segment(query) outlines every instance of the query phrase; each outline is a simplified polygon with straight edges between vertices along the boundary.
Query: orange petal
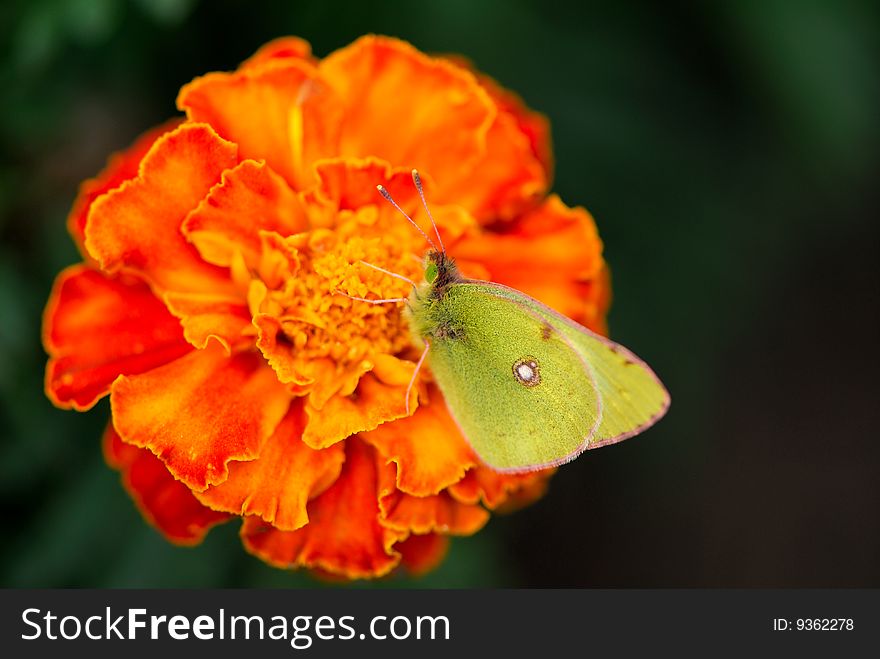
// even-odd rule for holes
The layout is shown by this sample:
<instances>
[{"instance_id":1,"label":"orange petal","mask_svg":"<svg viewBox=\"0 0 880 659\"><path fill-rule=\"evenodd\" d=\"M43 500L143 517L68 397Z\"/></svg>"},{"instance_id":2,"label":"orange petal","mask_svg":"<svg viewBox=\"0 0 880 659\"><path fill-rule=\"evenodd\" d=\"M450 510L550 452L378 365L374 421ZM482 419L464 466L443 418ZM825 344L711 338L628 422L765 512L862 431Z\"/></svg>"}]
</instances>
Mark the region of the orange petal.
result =
<instances>
[{"instance_id":1,"label":"orange petal","mask_svg":"<svg viewBox=\"0 0 880 659\"><path fill-rule=\"evenodd\" d=\"M314 380L308 375L303 373L298 362L293 359L292 354L293 343L282 330L280 321L274 316L258 313L253 317L253 323L257 329L258 335L256 345L275 372L280 382L301 385L311 384Z\"/></svg>"},{"instance_id":2,"label":"orange petal","mask_svg":"<svg viewBox=\"0 0 880 659\"><path fill-rule=\"evenodd\" d=\"M295 531L281 531L254 517L245 518L241 531L242 540L247 550L272 565L285 568L308 567L351 578L372 578L388 573L400 560L399 554L390 547L401 537L379 524L378 485L375 457L371 448L353 439L346 443L346 459L339 477L331 487L307 504L310 523Z\"/></svg>"},{"instance_id":3,"label":"orange petal","mask_svg":"<svg viewBox=\"0 0 880 659\"><path fill-rule=\"evenodd\" d=\"M376 209L375 226L382 227L385 234L391 230L400 233L405 245L418 240L415 231L390 203L384 200L375 187L381 183L404 212L433 240L435 235L429 218L425 212L412 180L411 167L393 167L385 160L370 156L363 158L344 157L323 159L313 166L319 183L315 187L302 193L312 227L334 227L340 218L340 212L370 207ZM427 197L431 200L432 214L443 239L451 242L476 225L476 221L460 206L435 204L436 183L430 175L424 174L422 178Z\"/></svg>"},{"instance_id":4,"label":"orange petal","mask_svg":"<svg viewBox=\"0 0 880 659\"><path fill-rule=\"evenodd\" d=\"M289 407L289 395L257 352L238 353L228 357L219 345L209 343L207 349L195 351L169 364L140 375L117 378L111 389L111 405L115 427L125 442L149 449L165 463L172 474L192 489L201 491L226 479L228 472L227 463L232 460L251 460L257 457L266 439L272 434Z\"/></svg>"},{"instance_id":5,"label":"orange petal","mask_svg":"<svg viewBox=\"0 0 880 659\"><path fill-rule=\"evenodd\" d=\"M274 231L287 235L304 231L307 227L307 220L300 201L284 180L265 163L246 160L222 174L221 183L213 188L183 223L183 233L196 247L203 258L212 264L229 267L234 251L241 250L247 264L253 268L258 264L261 251L260 230Z\"/></svg>"},{"instance_id":6,"label":"orange petal","mask_svg":"<svg viewBox=\"0 0 880 659\"><path fill-rule=\"evenodd\" d=\"M339 95L344 106L344 117L338 152L342 156L366 157L372 155L383 159L395 166L420 169L441 183L454 179L459 170L472 164L480 158L495 112L494 104L472 74L446 60L430 58L404 42L386 37L367 36L332 54L319 64L320 73ZM436 202L446 201L446 195L437 195Z\"/></svg>"},{"instance_id":7,"label":"orange petal","mask_svg":"<svg viewBox=\"0 0 880 659\"><path fill-rule=\"evenodd\" d=\"M283 288L287 282L298 274L302 264L299 250L295 245L298 241L299 237L308 234L298 234L286 237L276 232L261 230L259 236L261 247L261 253L256 268L259 279L267 288L278 289Z\"/></svg>"},{"instance_id":8,"label":"orange petal","mask_svg":"<svg viewBox=\"0 0 880 659\"><path fill-rule=\"evenodd\" d=\"M413 185L409 169L392 168L387 161L370 156L363 158L329 158L316 163L315 168L318 179L316 188L305 193L306 201L319 202L330 202L334 211L355 209L369 205L377 205L389 211L389 215L395 212L393 208L383 200L376 188L377 184L383 184L399 204L409 213L417 208L418 198Z\"/></svg>"},{"instance_id":9,"label":"orange petal","mask_svg":"<svg viewBox=\"0 0 880 659\"><path fill-rule=\"evenodd\" d=\"M488 92L496 104L500 112L512 116L519 130L528 140L532 153L543 168L548 185L552 179L554 166L549 122L546 116L540 113L530 110L519 96L513 92L500 86L496 81L485 75L475 72L480 83Z\"/></svg>"},{"instance_id":10,"label":"orange petal","mask_svg":"<svg viewBox=\"0 0 880 659\"><path fill-rule=\"evenodd\" d=\"M106 430L103 441L105 459L109 465L122 473L122 482L146 520L157 528L169 541L183 545L194 545L200 543L210 528L229 519L229 515L206 508L198 501L184 484L174 479L160 460L147 450L124 444L110 424Z\"/></svg>"},{"instance_id":11,"label":"orange petal","mask_svg":"<svg viewBox=\"0 0 880 659\"><path fill-rule=\"evenodd\" d=\"M175 118L150 130L138 138L128 149L114 154L109 158L106 166L97 177L84 181L80 186L77 197L68 216L68 228L82 254L89 258L88 252L84 248L86 220L92 204L102 194L119 186L124 182L137 176L140 162L156 140L163 134L177 127L183 119Z\"/></svg>"},{"instance_id":12,"label":"orange petal","mask_svg":"<svg viewBox=\"0 0 880 659\"><path fill-rule=\"evenodd\" d=\"M263 159L295 189L299 190L313 183L313 175L308 166L317 159L335 153L339 121L338 102L326 85L316 79L317 71L308 61L294 58L277 58L272 62L262 61L259 66L247 66L234 73L212 73L196 79L182 88L176 102L192 121L204 121L212 125L220 135L238 144L242 158Z\"/></svg>"},{"instance_id":13,"label":"orange petal","mask_svg":"<svg viewBox=\"0 0 880 659\"><path fill-rule=\"evenodd\" d=\"M460 480L468 469L476 465L477 461L472 450L462 436L455 423L450 417L439 391L433 388L428 403L424 404L410 417L384 424L374 430L361 435L363 439L375 447L386 461L396 463L396 488L419 497L436 494L448 486Z\"/></svg>"},{"instance_id":14,"label":"orange petal","mask_svg":"<svg viewBox=\"0 0 880 659\"><path fill-rule=\"evenodd\" d=\"M503 474L495 471L486 466L480 465L468 471L464 478L447 489L456 500L473 505L480 501L492 510L504 504L509 499L527 501L529 496L539 497L544 493L547 479L554 473L554 469L518 474Z\"/></svg>"},{"instance_id":15,"label":"orange petal","mask_svg":"<svg viewBox=\"0 0 880 659\"><path fill-rule=\"evenodd\" d=\"M411 576L421 576L437 568L447 554L449 543L449 536L433 533L419 535L414 533L406 539L396 544L395 548L401 555L401 564L406 567Z\"/></svg>"},{"instance_id":16,"label":"orange petal","mask_svg":"<svg viewBox=\"0 0 880 659\"><path fill-rule=\"evenodd\" d=\"M569 208L555 195L551 195L541 206L524 216L503 233L470 234L450 249L462 263L462 268L467 270L467 262L477 262L488 270L490 280L513 287L541 301L564 315L580 320L598 315L594 300L584 301L589 288L589 281L599 278L604 267L602 248L592 217L582 208Z\"/></svg>"},{"instance_id":17,"label":"orange petal","mask_svg":"<svg viewBox=\"0 0 880 659\"><path fill-rule=\"evenodd\" d=\"M515 488L508 490L507 497L504 501L499 503L493 512L504 514L512 512L531 504L545 495L548 488L551 474L547 473L542 476L524 480L519 482Z\"/></svg>"},{"instance_id":18,"label":"orange petal","mask_svg":"<svg viewBox=\"0 0 880 659\"><path fill-rule=\"evenodd\" d=\"M398 491L382 500L383 516L383 524L392 529L402 531L411 531L415 533L437 532L453 535L470 535L481 529L489 519L489 512L480 506L463 503L444 493L427 497L416 497Z\"/></svg>"},{"instance_id":19,"label":"orange petal","mask_svg":"<svg viewBox=\"0 0 880 659\"><path fill-rule=\"evenodd\" d=\"M324 359L313 359L308 363L310 379L314 381L309 388L308 406L316 411L322 410L328 401L335 396L351 397L358 385L361 377L373 367L373 362L365 360L355 364L348 369L339 369L330 358Z\"/></svg>"},{"instance_id":20,"label":"orange petal","mask_svg":"<svg viewBox=\"0 0 880 659\"><path fill-rule=\"evenodd\" d=\"M549 181L545 168L533 153L528 136L522 132L513 115L499 111L487 135L485 151L480 160L467 167L463 167L442 182L443 198L452 200L470 210L477 219L487 222L512 219L530 206L534 206L546 193Z\"/></svg>"},{"instance_id":21,"label":"orange petal","mask_svg":"<svg viewBox=\"0 0 880 659\"><path fill-rule=\"evenodd\" d=\"M383 383L370 373L361 378L355 391L349 395L338 394L333 396L319 409L306 402L308 421L302 440L310 446L317 449L329 446L356 433L371 430L384 423L407 416L406 403L406 385L391 385ZM417 393L414 387L410 394L410 411L417 407Z\"/></svg>"},{"instance_id":22,"label":"orange petal","mask_svg":"<svg viewBox=\"0 0 880 659\"><path fill-rule=\"evenodd\" d=\"M396 486L395 467L386 463L380 459L378 465L380 499L380 521L385 526L405 534L410 532L418 534L433 532L455 535L470 535L481 529L489 519L489 513L481 506L460 501L452 497L446 492L430 496L418 497L400 491Z\"/></svg>"},{"instance_id":23,"label":"orange petal","mask_svg":"<svg viewBox=\"0 0 880 659\"><path fill-rule=\"evenodd\" d=\"M50 358L47 365L45 386L47 395L59 407L70 407L81 410L90 408L100 398L108 393L112 382L121 374L141 373L176 359L190 350L182 335L180 324L142 281L130 276L109 277L84 265L76 265L65 270L58 276L44 314L43 341Z\"/></svg>"},{"instance_id":24,"label":"orange petal","mask_svg":"<svg viewBox=\"0 0 880 659\"><path fill-rule=\"evenodd\" d=\"M86 248L105 270L113 272L125 267L140 272L159 288L166 290L204 292L213 291L230 291L228 272L203 261L194 247L186 241L180 230L181 224L188 213L194 209L220 179L222 172L237 163L237 146L219 138L209 126L185 124L156 141L141 163L138 177L99 198L92 206L86 228Z\"/></svg>"},{"instance_id":25,"label":"orange petal","mask_svg":"<svg viewBox=\"0 0 880 659\"><path fill-rule=\"evenodd\" d=\"M242 69L258 68L266 64L270 64L277 61L292 59L302 59L312 61L310 44L303 39L293 36L286 36L270 41L258 49L256 53L241 64Z\"/></svg>"},{"instance_id":26,"label":"orange petal","mask_svg":"<svg viewBox=\"0 0 880 659\"><path fill-rule=\"evenodd\" d=\"M371 357L372 369L372 373L382 382L389 385L398 386L408 385L412 379L415 366L412 361L385 354L378 354Z\"/></svg>"},{"instance_id":27,"label":"orange petal","mask_svg":"<svg viewBox=\"0 0 880 659\"><path fill-rule=\"evenodd\" d=\"M304 420L301 399L292 404L287 414L264 445L257 459L249 462L234 462L229 464L229 475L225 482L196 495L201 502L215 509L243 515L256 515L279 530L294 531L309 522L306 505L309 500L329 487L339 476L345 456L341 443L320 451L311 449L301 441Z\"/></svg>"},{"instance_id":28,"label":"orange petal","mask_svg":"<svg viewBox=\"0 0 880 659\"><path fill-rule=\"evenodd\" d=\"M164 297L165 303L172 314L180 319L186 340L198 349L205 348L209 339L214 337L223 346L227 353L247 335L251 333L253 328L247 303L240 300L192 293L167 293Z\"/></svg>"}]
</instances>

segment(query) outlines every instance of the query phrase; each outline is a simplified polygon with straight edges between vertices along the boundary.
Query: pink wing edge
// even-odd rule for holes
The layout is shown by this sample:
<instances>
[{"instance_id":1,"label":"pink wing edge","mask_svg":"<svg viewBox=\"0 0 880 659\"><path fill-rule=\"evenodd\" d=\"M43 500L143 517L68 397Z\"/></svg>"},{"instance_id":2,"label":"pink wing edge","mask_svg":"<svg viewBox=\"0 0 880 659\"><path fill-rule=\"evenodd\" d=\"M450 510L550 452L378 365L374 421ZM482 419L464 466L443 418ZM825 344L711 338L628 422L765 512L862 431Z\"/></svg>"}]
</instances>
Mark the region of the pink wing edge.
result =
<instances>
[{"instance_id":1,"label":"pink wing edge","mask_svg":"<svg viewBox=\"0 0 880 659\"><path fill-rule=\"evenodd\" d=\"M602 417L602 398L597 385L593 368L579 353L565 337L563 339L585 366L590 376L597 398L598 413L596 422L590 432L579 446L571 453L561 458L545 463L525 467L503 468L495 467L486 463L490 468L500 473L526 473L560 466L572 461L586 451L618 443L639 434L653 425L665 415L671 404L671 397L668 391L654 371L641 359L625 347L600 335L585 327L516 289L492 282L470 279L463 279L456 284L478 285L489 289L489 293L510 301L518 305L532 316L542 320L538 313L521 302L506 295L492 294L492 288L507 291L527 298L538 308L555 319L602 342L614 351L623 354L633 362L646 370L663 392L665 396L661 409L648 420L633 430L617 435L591 445L590 441L601 423ZM449 411L466 440L467 436L461 427L452 410Z\"/></svg>"}]
</instances>

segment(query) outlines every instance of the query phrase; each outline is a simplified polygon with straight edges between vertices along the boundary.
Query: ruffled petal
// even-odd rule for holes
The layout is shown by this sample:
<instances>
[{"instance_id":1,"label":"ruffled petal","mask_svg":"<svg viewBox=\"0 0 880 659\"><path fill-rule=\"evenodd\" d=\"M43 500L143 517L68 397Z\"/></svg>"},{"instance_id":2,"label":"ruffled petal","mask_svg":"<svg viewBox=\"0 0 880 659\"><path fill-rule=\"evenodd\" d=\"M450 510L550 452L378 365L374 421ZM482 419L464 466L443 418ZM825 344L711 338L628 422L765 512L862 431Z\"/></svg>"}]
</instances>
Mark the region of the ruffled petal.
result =
<instances>
[{"instance_id":1,"label":"ruffled petal","mask_svg":"<svg viewBox=\"0 0 880 659\"><path fill-rule=\"evenodd\" d=\"M477 504L466 503L452 497L445 491L435 495L420 497L413 496L399 490L396 486L395 467L379 459L378 467L379 481L380 522L388 528L404 533L422 534L436 532L453 535L470 535L481 529L489 519L489 512Z\"/></svg>"},{"instance_id":2,"label":"ruffled petal","mask_svg":"<svg viewBox=\"0 0 880 659\"><path fill-rule=\"evenodd\" d=\"M540 300L564 315L580 321L600 316L597 301L589 296L590 282L601 277L604 266L601 243L592 218L583 208L569 208L555 195L551 195L537 208L523 216L504 233L490 233L470 234L450 249L466 272L470 261L477 263L485 268L491 281L512 287Z\"/></svg>"},{"instance_id":3,"label":"ruffled petal","mask_svg":"<svg viewBox=\"0 0 880 659\"><path fill-rule=\"evenodd\" d=\"M180 319L186 340L198 349L205 348L210 338L215 338L229 354L233 347L245 340L252 341L254 331L247 303L238 299L188 293L168 293L163 297L170 312Z\"/></svg>"},{"instance_id":4,"label":"ruffled petal","mask_svg":"<svg viewBox=\"0 0 880 659\"><path fill-rule=\"evenodd\" d=\"M403 537L379 524L378 479L373 448L353 439L346 443L346 459L339 477L331 487L307 504L310 523L295 531L281 531L254 517L245 518L241 531L242 542L247 550L270 564L284 568L307 567L350 578L371 578L386 574L398 564L400 556L391 546Z\"/></svg>"},{"instance_id":5,"label":"ruffled petal","mask_svg":"<svg viewBox=\"0 0 880 659\"><path fill-rule=\"evenodd\" d=\"M412 576L419 577L435 569L443 561L448 551L450 537L435 533L428 533L423 535L413 534L406 539L396 544L395 548L401 555L401 563Z\"/></svg>"},{"instance_id":6,"label":"ruffled petal","mask_svg":"<svg viewBox=\"0 0 880 659\"><path fill-rule=\"evenodd\" d=\"M461 479L467 470L477 464L477 459L450 416L440 393L436 388L431 388L428 403L423 405L411 417L382 425L374 430L361 435L363 440L373 445L385 460L396 464L396 487L403 491L416 496L426 496L435 494Z\"/></svg>"},{"instance_id":7,"label":"ruffled petal","mask_svg":"<svg viewBox=\"0 0 880 659\"><path fill-rule=\"evenodd\" d=\"M417 198L410 176L410 171L399 168L393 168L387 161L373 157L359 158L341 157L323 159L315 164L318 185L304 193L305 200L312 204L326 206L327 216L333 216L341 210L351 210L371 205L376 205L387 211L389 216L396 211L384 201L375 186L382 183L399 204L411 214L416 210ZM320 225L328 225L332 223L319 220L314 224Z\"/></svg>"},{"instance_id":8,"label":"ruffled petal","mask_svg":"<svg viewBox=\"0 0 880 659\"><path fill-rule=\"evenodd\" d=\"M183 233L196 247L203 258L211 264L229 267L234 253L240 249L248 266L255 267L259 263L261 251L260 230L272 231L287 235L304 231L308 225L305 212L298 198L283 179L264 163L246 159L235 167L223 173L221 182L215 186L183 223Z\"/></svg>"},{"instance_id":9,"label":"ruffled petal","mask_svg":"<svg viewBox=\"0 0 880 659\"><path fill-rule=\"evenodd\" d=\"M485 76L479 76L480 81L494 99L501 112L513 117L519 130L526 136L533 154L542 167L547 187L553 179L554 164L549 122L546 116L527 108L520 97L509 90L502 88L493 80Z\"/></svg>"},{"instance_id":10,"label":"ruffled petal","mask_svg":"<svg viewBox=\"0 0 880 659\"><path fill-rule=\"evenodd\" d=\"M245 67L234 73L212 73L196 79L182 88L176 102L191 120L208 122L222 136L238 144L242 158L263 159L297 191L314 183L310 166L316 159L336 153L340 108L330 89L317 78L317 70L307 60L295 58L262 58L259 65Z\"/></svg>"},{"instance_id":11,"label":"ruffled petal","mask_svg":"<svg viewBox=\"0 0 880 659\"><path fill-rule=\"evenodd\" d=\"M227 356L221 346L209 343L207 349L195 351L169 364L140 375L119 377L111 388L111 405L115 427L125 442L150 450L164 462L172 474L193 490L202 491L225 480L228 474L228 462L232 460L252 460L258 457L260 450L288 409L290 397L258 353L248 352Z\"/></svg>"},{"instance_id":12,"label":"ruffled petal","mask_svg":"<svg viewBox=\"0 0 880 659\"><path fill-rule=\"evenodd\" d=\"M526 138L530 146L531 153L541 165L548 185L552 181L554 165L550 124L546 116L527 107L520 96L514 92L502 87L492 78L476 70L471 62L465 58L453 56L452 59L474 73L480 83L495 103L500 114L506 114L513 118L518 129Z\"/></svg>"},{"instance_id":13,"label":"ruffled petal","mask_svg":"<svg viewBox=\"0 0 880 659\"><path fill-rule=\"evenodd\" d=\"M538 497L542 495L546 487L546 481L556 470L550 469L519 474L505 474L497 472L485 466L481 465L469 470L463 479L448 488L448 492L457 500L467 504L474 504L481 502L490 509L495 509L512 499L512 505L519 501L526 503L531 496Z\"/></svg>"},{"instance_id":14,"label":"ruffled petal","mask_svg":"<svg viewBox=\"0 0 880 659\"><path fill-rule=\"evenodd\" d=\"M256 345L275 372L280 382L285 383L294 383L300 385L309 385L315 380L307 374L303 373L298 363L293 359L291 354L292 342L282 330L281 322L274 316L257 313L252 321L258 332Z\"/></svg>"},{"instance_id":15,"label":"ruffled petal","mask_svg":"<svg viewBox=\"0 0 880 659\"><path fill-rule=\"evenodd\" d=\"M109 465L121 472L123 484L146 520L157 528L169 541L183 545L194 545L200 543L208 531L215 525L230 519L230 515L212 510L201 504L184 484L174 479L160 460L149 451L123 443L111 425L107 427L103 442L105 459Z\"/></svg>"},{"instance_id":16,"label":"ruffled petal","mask_svg":"<svg viewBox=\"0 0 880 659\"><path fill-rule=\"evenodd\" d=\"M442 184L444 189L458 192L455 201L469 210L479 220L486 222L513 219L530 206L535 206L546 193L549 182L547 172L534 154L527 135L522 132L514 117L507 113L499 112L487 134L485 151L480 160L468 168L461 169Z\"/></svg>"},{"instance_id":17,"label":"ruffled petal","mask_svg":"<svg viewBox=\"0 0 880 659\"><path fill-rule=\"evenodd\" d=\"M84 247L86 221L93 202L104 193L117 187L126 181L137 176L139 166L143 158L158 138L165 133L176 128L183 119L175 118L143 134L127 149L114 154L109 158L106 167L94 178L84 181L80 186L79 191L67 219L68 228L82 254L87 258L91 258Z\"/></svg>"},{"instance_id":18,"label":"ruffled petal","mask_svg":"<svg viewBox=\"0 0 880 659\"><path fill-rule=\"evenodd\" d=\"M453 202L459 192L445 187L445 182L453 180L461 168L468 168L478 161L483 153L488 132L495 116L495 105L471 73L444 60L430 58L404 42L386 37L366 36L325 58L319 65L321 75L339 95L344 107L338 155L359 157L376 156L398 166L409 168L415 167L434 178L440 186L435 201L439 203ZM408 99L398 103L392 99Z\"/></svg>"},{"instance_id":19,"label":"ruffled petal","mask_svg":"<svg viewBox=\"0 0 880 659\"><path fill-rule=\"evenodd\" d=\"M228 478L222 483L195 495L201 502L215 509L243 515L254 515L281 531L293 531L308 523L307 502L328 488L339 476L345 456L341 443L316 452L301 441L304 424L302 404L300 399L292 404L286 416L263 446L258 458L252 462L230 462Z\"/></svg>"},{"instance_id":20,"label":"ruffled petal","mask_svg":"<svg viewBox=\"0 0 880 659\"><path fill-rule=\"evenodd\" d=\"M342 213L367 207L376 207L376 226L395 228L412 242L416 232L390 203L382 198L375 186L382 184L400 207L431 240L435 240L434 230L413 183L411 167L392 167L387 161L373 157L359 158L346 157L324 159L314 164L318 182L316 187L303 193L312 226L333 226ZM431 207L432 215L443 240L451 242L476 226L476 220L461 206L435 203L436 181L426 173L422 178L425 194L432 199Z\"/></svg>"},{"instance_id":21,"label":"ruffled petal","mask_svg":"<svg viewBox=\"0 0 880 659\"><path fill-rule=\"evenodd\" d=\"M406 385L387 384L370 374L361 377L356 389L349 395L338 394L333 396L318 410L307 401L306 410L308 421L303 437L304 442L314 448L324 448L354 434L374 429L381 424L407 416L406 403ZM410 412L417 407L417 393L414 387L410 394Z\"/></svg>"},{"instance_id":22,"label":"ruffled petal","mask_svg":"<svg viewBox=\"0 0 880 659\"><path fill-rule=\"evenodd\" d=\"M141 373L179 358L191 349L184 339L180 324L142 281L130 276L109 277L83 264L67 268L58 276L44 314L43 341L50 358L47 364L45 386L47 395L57 406L85 410L109 392L111 383L121 374L127 375Z\"/></svg>"},{"instance_id":23,"label":"ruffled petal","mask_svg":"<svg viewBox=\"0 0 880 659\"><path fill-rule=\"evenodd\" d=\"M85 231L87 249L105 271L114 272L123 268L138 271L159 289L188 292L232 292L227 271L205 262L180 231L183 220L220 180L222 172L237 163L237 146L218 137L208 125L184 124L156 141L141 163L138 176L96 200L91 207Z\"/></svg>"},{"instance_id":24,"label":"ruffled petal","mask_svg":"<svg viewBox=\"0 0 880 659\"><path fill-rule=\"evenodd\" d=\"M489 519L489 512L480 506L463 503L446 493L425 497L417 497L396 491L382 499L382 523L389 528L400 531L410 531L417 533L438 532L451 535L470 535L481 529Z\"/></svg>"}]
</instances>

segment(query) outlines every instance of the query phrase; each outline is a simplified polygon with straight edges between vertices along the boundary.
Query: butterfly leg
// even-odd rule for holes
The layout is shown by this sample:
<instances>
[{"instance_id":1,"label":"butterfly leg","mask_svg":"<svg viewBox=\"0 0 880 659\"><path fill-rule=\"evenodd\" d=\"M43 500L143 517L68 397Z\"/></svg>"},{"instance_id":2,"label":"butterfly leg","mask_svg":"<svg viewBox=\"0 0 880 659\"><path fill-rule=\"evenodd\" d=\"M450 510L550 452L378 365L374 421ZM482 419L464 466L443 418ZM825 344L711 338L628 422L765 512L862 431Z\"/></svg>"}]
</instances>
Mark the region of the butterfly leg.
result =
<instances>
[{"instance_id":1,"label":"butterfly leg","mask_svg":"<svg viewBox=\"0 0 880 659\"><path fill-rule=\"evenodd\" d=\"M358 261L364 265L383 273L392 277L405 281L410 284L413 288L417 288L416 284L411 280L404 276L390 271L385 269L362 260Z\"/></svg>"},{"instance_id":2,"label":"butterfly leg","mask_svg":"<svg viewBox=\"0 0 880 659\"><path fill-rule=\"evenodd\" d=\"M425 347L417 363L406 391L406 400L405 398L406 412L408 417L410 413L409 405L410 397L410 393L413 387L419 372L430 348L430 343L425 340Z\"/></svg>"},{"instance_id":3,"label":"butterfly leg","mask_svg":"<svg viewBox=\"0 0 880 659\"><path fill-rule=\"evenodd\" d=\"M401 303L399 302L408 303L408 298L394 298L373 300L365 298L350 295L337 289L335 292L338 294L353 300L365 302L371 304Z\"/></svg>"}]
</instances>

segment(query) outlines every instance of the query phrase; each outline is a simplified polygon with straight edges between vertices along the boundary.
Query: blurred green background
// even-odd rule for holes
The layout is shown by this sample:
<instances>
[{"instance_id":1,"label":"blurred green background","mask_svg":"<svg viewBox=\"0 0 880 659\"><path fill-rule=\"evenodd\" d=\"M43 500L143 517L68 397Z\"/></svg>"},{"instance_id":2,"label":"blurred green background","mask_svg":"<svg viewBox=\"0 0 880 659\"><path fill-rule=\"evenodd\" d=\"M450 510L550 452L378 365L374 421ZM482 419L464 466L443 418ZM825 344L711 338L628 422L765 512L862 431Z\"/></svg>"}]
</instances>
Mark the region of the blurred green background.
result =
<instances>
[{"instance_id":1,"label":"blurred green background","mask_svg":"<svg viewBox=\"0 0 880 659\"><path fill-rule=\"evenodd\" d=\"M174 548L143 522L100 454L99 438L109 410L106 401L87 414L55 410L43 396L40 315L55 273L78 258L63 223L79 182L99 171L110 152L128 145L139 133L175 113L174 100L180 85L207 71L232 69L267 40L287 33L303 36L321 57L368 31L400 36L426 51L462 53L551 119L557 166L555 189L568 204L584 204L596 217L614 275L611 334L651 363L674 395L669 417L644 436L584 456L559 471L543 501L511 516L495 517L481 534L455 541L445 565L421 581L393 579L378 586L600 586L637 587L880 586L880 386L880 225L880 17L877 3L842 2L628 3L537 1L260 2L147 0L11 0L0 6L0 144L0 314L0 496L2 508L0 583L5 586L294 586L316 584L307 575L272 570L242 551L235 523L216 528L198 549Z\"/></svg>"}]
</instances>

